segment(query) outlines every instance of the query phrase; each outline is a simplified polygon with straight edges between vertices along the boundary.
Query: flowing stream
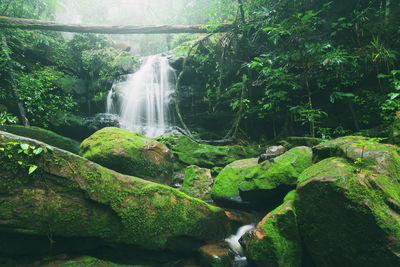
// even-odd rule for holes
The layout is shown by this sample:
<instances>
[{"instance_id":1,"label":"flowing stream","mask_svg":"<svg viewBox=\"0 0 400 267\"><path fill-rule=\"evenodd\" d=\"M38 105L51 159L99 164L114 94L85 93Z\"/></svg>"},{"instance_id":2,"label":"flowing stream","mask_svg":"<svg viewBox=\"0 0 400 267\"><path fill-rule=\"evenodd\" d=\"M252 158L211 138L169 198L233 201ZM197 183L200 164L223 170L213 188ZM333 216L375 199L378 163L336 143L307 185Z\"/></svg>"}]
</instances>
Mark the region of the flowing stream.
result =
<instances>
[{"instance_id":1,"label":"flowing stream","mask_svg":"<svg viewBox=\"0 0 400 267\"><path fill-rule=\"evenodd\" d=\"M224 240L228 243L228 244L231 249L235 254L235 261L233 266L236 267L244 267L248 265L246 257L244 255L244 251L240 243L239 244L239 239L248 231L254 229L254 225L244 225L237 230L236 234L233 234Z\"/></svg>"},{"instance_id":2,"label":"flowing stream","mask_svg":"<svg viewBox=\"0 0 400 267\"><path fill-rule=\"evenodd\" d=\"M116 114L120 116L120 127L129 130L142 133L152 139L171 130L173 117L170 114L170 110L171 96L173 92L175 84L175 74L173 68L170 66L167 58L160 55L154 55L146 58L137 72L126 76L126 81L115 83L107 98L107 113Z\"/></svg>"}]
</instances>

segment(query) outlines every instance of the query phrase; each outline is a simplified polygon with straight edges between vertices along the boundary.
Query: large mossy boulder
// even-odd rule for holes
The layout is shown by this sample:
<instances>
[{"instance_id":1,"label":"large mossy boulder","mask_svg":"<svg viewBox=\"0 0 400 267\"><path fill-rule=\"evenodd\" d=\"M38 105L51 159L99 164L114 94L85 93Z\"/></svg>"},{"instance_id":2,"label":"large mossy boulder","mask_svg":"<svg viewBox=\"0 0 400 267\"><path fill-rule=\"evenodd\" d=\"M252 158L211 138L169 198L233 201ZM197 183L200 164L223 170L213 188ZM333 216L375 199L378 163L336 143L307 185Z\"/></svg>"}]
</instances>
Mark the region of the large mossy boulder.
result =
<instances>
[{"instance_id":1,"label":"large mossy boulder","mask_svg":"<svg viewBox=\"0 0 400 267\"><path fill-rule=\"evenodd\" d=\"M241 198L239 194L239 186L252 171L257 165L258 159L256 158L249 158L251 159L246 159L235 161L231 163L224 168L222 170L216 178L214 184L212 188L211 195L212 199L218 204L225 207L237 208L241 208L248 207L248 203L244 203Z\"/></svg>"},{"instance_id":2,"label":"large mossy boulder","mask_svg":"<svg viewBox=\"0 0 400 267\"><path fill-rule=\"evenodd\" d=\"M311 148L304 146L293 148L282 155L257 165L250 172L239 186L240 195L243 200L251 202L260 207L266 207L271 210L280 204L287 193L296 187L299 175L307 168L312 165L312 152Z\"/></svg>"},{"instance_id":3,"label":"large mossy boulder","mask_svg":"<svg viewBox=\"0 0 400 267\"><path fill-rule=\"evenodd\" d=\"M19 125L0 125L0 130L3 131L37 140L48 144L68 151L77 154L79 153L79 142L74 140L57 134L49 130L38 127L33 126L27 127Z\"/></svg>"},{"instance_id":4,"label":"large mossy boulder","mask_svg":"<svg viewBox=\"0 0 400 267\"><path fill-rule=\"evenodd\" d=\"M132 244L142 248L155 250L162 249L179 250L183 243L186 248L206 242L220 240L230 231L228 220L223 210L209 205L202 201L191 197L170 187L112 171L86 159L31 139L20 137L0 131L0 219L1 223L0 232L11 232L23 235L48 237L51 241L58 237L97 238L106 242ZM17 153L21 149L27 153Z\"/></svg>"},{"instance_id":5,"label":"large mossy boulder","mask_svg":"<svg viewBox=\"0 0 400 267\"><path fill-rule=\"evenodd\" d=\"M298 220L299 230L307 250L317 266L400 266L400 158L394 148L388 145L376 144L364 148L365 163L355 165L353 160L335 157L327 158L305 170L300 176L295 201L295 208ZM325 154L325 149L332 148L330 153L337 153L344 156L357 157L361 154L362 148L354 143L354 138L345 137L332 141L332 146L324 143L324 150L317 149Z\"/></svg>"},{"instance_id":6,"label":"large mossy boulder","mask_svg":"<svg viewBox=\"0 0 400 267\"><path fill-rule=\"evenodd\" d=\"M298 267L302 266L302 252L300 235L299 235L296 216L293 204L295 193L293 189L285 198L283 204L266 215L251 234L249 239L246 244L246 255L249 261L253 263L257 266L283 266Z\"/></svg>"},{"instance_id":7,"label":"large mossy boulder","mask_svg":"<svg viewBox=\"0 0 400 267\"><path fill-rule=\"evenodd\" d=\"M202 168L193 165L186 168L184 181L183 183L182 192L183 192L193 197L201 199L205 201L211 201L211 189L213 184L213 180L211 174L211 169Z\"/></svg>"},{"instance_id":8,"label":"large mossy boulder","mask_svg":"<svg viewBox=\"0 0 400 267\"><path fill-rule=\"evenodd\" d=\"M184 135L178 135L168 134L158 138L157 140L168 147L172 151L176 163L173 168L176 170L180 170L190 165L196 165L200 167L210 168L217 167L224 167L230 163L240 159L250 158L258 156L258 152L250 148L238 145L224 146L217 146L205 144L200 144Z\"/></svg>"},{"instance_id":9,"label":"large mossy boulder","mask_svg":"<svg viewBox=\"0 0 400 267\"><path fill-rule=\"evenodd\" d=\"M124 174L145 178L153 181L165 184L170 184L173 169L171 152L167 147L158 142L148 138L140 134L123 129L111 127L106 127L96 132L91 136L83 141L80 146L80 155L101 165Z\"/></svg>"}]
</instances>

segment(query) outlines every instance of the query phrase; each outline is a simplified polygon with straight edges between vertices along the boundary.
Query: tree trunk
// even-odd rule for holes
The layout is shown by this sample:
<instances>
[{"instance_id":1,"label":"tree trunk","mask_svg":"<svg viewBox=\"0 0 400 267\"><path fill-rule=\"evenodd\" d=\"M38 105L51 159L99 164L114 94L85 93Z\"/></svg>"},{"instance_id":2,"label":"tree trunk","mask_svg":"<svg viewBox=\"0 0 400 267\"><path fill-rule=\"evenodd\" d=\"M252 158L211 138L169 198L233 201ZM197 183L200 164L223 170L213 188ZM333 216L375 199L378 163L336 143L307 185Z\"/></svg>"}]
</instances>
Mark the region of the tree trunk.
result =
<instances>
[{"instance_id":1,"label":"tree trunk","mask_svg":"<svg viewBox=\"0 0 400 267\"><path fill-rule=\"evenodd\" d=\"M18 28L32 30L45 30L66 32L85 33L114 34L161 34L184 33L207 33L209 29L204 25L161 25L125 26L90 25L76 24L64 24L55 22L47 21L24 19L0 16L0 28ZM234 25L228 24L222 24L212 31L215 32L225 32L232 29Z\"/></svg>"}]
</instances>

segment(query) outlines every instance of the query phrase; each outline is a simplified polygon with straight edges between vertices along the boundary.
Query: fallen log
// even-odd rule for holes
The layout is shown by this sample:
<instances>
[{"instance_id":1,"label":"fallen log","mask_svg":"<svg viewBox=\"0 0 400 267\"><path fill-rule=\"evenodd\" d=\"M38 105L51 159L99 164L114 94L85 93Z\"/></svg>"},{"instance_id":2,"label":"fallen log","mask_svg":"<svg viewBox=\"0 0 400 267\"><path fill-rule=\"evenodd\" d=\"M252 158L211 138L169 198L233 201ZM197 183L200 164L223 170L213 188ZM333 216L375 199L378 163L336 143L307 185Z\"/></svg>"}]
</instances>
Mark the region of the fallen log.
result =
<instances>
[{"instance_id":1,"label":"fallen log","mask_svg":"<svg viewBox=\"0 0 400 267\"><path fill-rule=\"evenodd\" d=\"M17 28L31 30L44 30L65 32L84 33L113 34L162 34L185 33L206 33L210 31L210 27L206 25L140 25L142 26L122 25L113 26L105 25L96 25L74 24L66 24L49 21L36 20L16 18L0 16L0 28ZM211 30L214 32L226 32L230 30L234 27L232 24L223 24Z\"/></svg>"}]
</instances>

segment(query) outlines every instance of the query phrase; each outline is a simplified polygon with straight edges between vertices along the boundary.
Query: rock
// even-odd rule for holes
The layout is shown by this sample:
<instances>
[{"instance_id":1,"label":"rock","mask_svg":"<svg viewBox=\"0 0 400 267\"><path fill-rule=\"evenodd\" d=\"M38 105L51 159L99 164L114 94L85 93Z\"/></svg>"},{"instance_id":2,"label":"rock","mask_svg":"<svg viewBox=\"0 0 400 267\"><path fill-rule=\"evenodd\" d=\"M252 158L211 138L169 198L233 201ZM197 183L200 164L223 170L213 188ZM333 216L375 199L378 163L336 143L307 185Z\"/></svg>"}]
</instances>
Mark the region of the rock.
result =
<instances>
[{"instance_id":1,"label":"rock","mask_svg":"<svg viewBox=\"0 0 400 267\"><path fill-rule=\"evenodd\" d=\"M317 266L400 266L400 168L400 158L394 147L387 145L370 143L364 151L366 159L363 165L356 165L351 161L341 158L333 157L325 159L307 169L300 175L294 204L300 232L306 248ZM361 145L350 143L361 139L353 137L343 137L324 144L316 150L319 157L328 152L346 155L351 158L359 157L361 150Z\"/></svg>"},{"instance_id":2,"label":"rock","mask_svg":"<svg viewBox=\"0 0 400 267\"><path fill-rule=\"evenodd\" d=\"M272 210L281 203L283 198L288 192L296 187L298 177L302 171L312 165L312 150L308 147L303 146L301 147L295 147L284 154L269 161L264 162L252 168L251 172L246 177L243 182L240 183L239 188L240 195L243 200L251 202L257 208Z\"/></svg>"},{"instance_id":3,"label":"rock","mask_svg":"<svg viewBox=\"0 0 400 267\"><path fill-rule=\"evenodd\" d=\"M187 167L183 184L182 191L183 192L193 197L198 198L205 201L211 201L211 189L213 184L213 180L211 176L211 169L201 168L195 165Z\"/></svg>"},{"instance_id":4,"label":"rock","mask_svg":"<svg viewBox=\"0 0 400 267\"><path fill-rule=\"evenodd\" d=\"M44 267L55 267L53 266L62 267L88 267L92 266L101 267L141 267L138 265L133 265L119 264L109 261L96 258L88 256L80 256L82 257L77 257L70 259L62 260L60 259L55 261L39 264L35 266Z\"/></svg>"},{"instance_id":5,"label":"rock","mask_svg":"<svg viewBox=\"0 0 400 267\"><path fill-rule=\"evenodd\" d=\"M168 134L160 137L156 140L168 147L173 153L176 163L174 167L175 170L179 170L191 165L196 165L203 168L224 167L230 163L240 159L256 157L258 156L258 152L247 147L237 145L227 146L217 146L197 143L185 135L180 135Z\"/></svg>"},{"instance_id":6,"label":"rock","mask_svg":"<svg viewBox=\"0 0 400 267\"><path fill-rule=\"evenodd\" d=\"M20 137L0 131L0 217L1 225L0 232L17 233L21 235L46 237L50 241L60 237L97 238L109 243L132 244L144 249L157 250L168 249L173 250L183 244L198 244L220 240L230 231L229 222L223 210L209 205L202 201L188 196L170 187L114 172L84 158L31 139ZM24 149L28 153L18 153L18 149Z\"/></svg>"},{"instance_id":7,"label":"rock","mask_svg":"<svg viewBox=\"0 0 400 267\"><path fill-rule=\"evenodd\" d=\"M0 130L21 136L30 138L47 143L48 144L68 151L77 154L79 153L79 143L76 141L66 137L64 137L53 132L52 131L37 127L34 126L26 127L18 125L4 125L0 126Z\"/></svg>"},{"instance_id":8,"label":"rock","mask_svg":"<svg viewBox=\"0 0 400 267\"><path fill-rule=\"evenodd\" d=\"M238 160L226 166L219 174L216 178L211 192L211 196L214 201L219 205L224 207L239 208L247 208L249 207L248 203L244 203L241 198L239 194L239 186L252 171L257 165L258 158L252 158L250 159Z\"/></svg>"},{"instance_id":9,"label":"rock","mask_svg":"<svg viewBox=\"0 0 400 267\"><path fill-rule=\"evenodd\" d=\"M317 145L325 141L325 140L320 138L302 137L288 137L283 140L279 141L278 143L284 146L286 150L288 150L297 146L305 146L312 147Z\"/></svg>"},{"instance_id":10,"label":"rock","mask_svg":"<svg viewBox=\"0 0 400 267\"><path fill-rule=\"evenodd\" d=\"M263 219L252 233L246 245L246 255L249 260L257 266L285 266L300 267L301 265L302 254L301 241L297 226L295 211L293 207L293 203L295 192L293 189L286 197L283 204L269 213Z\"/></svg>"},{"instance_id":11,"label":"rock","mask_svg":"<svg viewBox=\"0 0 400 267\"><path fill-rule=\"evenodd\" d=\"M205 245L200 248L199 251L200 255L200 259L203 264L203 266L218 267L227 267L232 266L234 257L233 253L230 252L228 244L225 242L220 242L218 243Z\"/></svg>"},{"instance_id":12,"label":"rock","mask_svg":"<svg viewBox=\"0 0 400 267\"><path fill-rule=\"evenodd\" d=\"M317 161L331 157L341 157L349 159L354 162L358 162L360 164L373 166L377 171L387 172L396 161L394 159L397 155L398 147L392 145L382 144L376 141L380 139L361 137L363 136L346 136L329 141L313 147L314 160Z\"/></svg>"},{"instance_id":13,"label":"rock","mask_svg":"<svg viewBox=\"0 0 400 267\"><path fill-rule=\"evenodd\" d=\"M265 161L276 157L284 153L285 152L285 148L281 145L277 146L274 146L268 147L265 153L260 155L259 160L258 158L258 163L261 163Z\"/></svg>"},{"instance_id":14,"label":"rock","mask_svg":"<svg viewBox=\"0 0 400 267\"><path fill-rule=\"evenodd\" d=\"M101 165L122 173L148 179L159 183L170 184L172 177L172 158L169 149L163 145L138 133L134 133L124 129L110 127L106 127L96 132L91 136L82 142L80 148L80 155Z\"/></svg>"}]
</instances>

